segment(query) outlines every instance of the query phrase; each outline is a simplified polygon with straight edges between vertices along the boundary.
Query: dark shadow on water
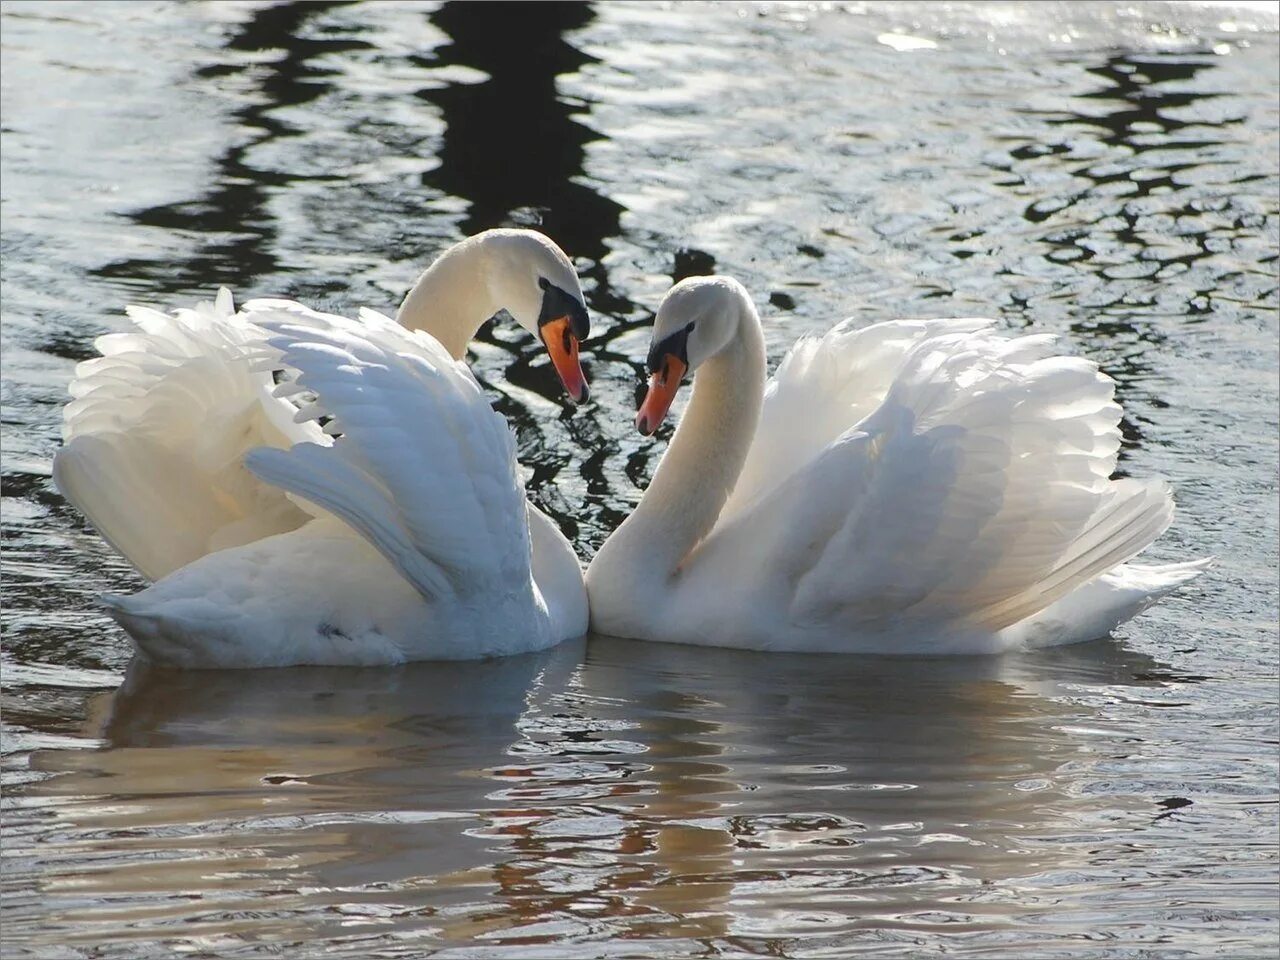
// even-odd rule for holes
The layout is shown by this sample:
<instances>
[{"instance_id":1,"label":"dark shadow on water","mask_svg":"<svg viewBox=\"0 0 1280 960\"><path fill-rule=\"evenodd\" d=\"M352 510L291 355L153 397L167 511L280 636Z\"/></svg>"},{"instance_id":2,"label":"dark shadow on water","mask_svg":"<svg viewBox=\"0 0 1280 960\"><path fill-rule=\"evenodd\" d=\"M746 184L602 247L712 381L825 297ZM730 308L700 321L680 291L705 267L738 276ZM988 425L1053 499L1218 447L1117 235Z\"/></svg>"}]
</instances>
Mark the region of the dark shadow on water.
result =
<instances>
[{"instance_id":1,"label":"dark shadow on water","mask_svg":"<svg viewBox=\"0 0 1280 960\"><path fill-rule=\"evenodd\" d=\"M407 60L427 69L463 65L486 75L479 83L465 77L421 90L417 97L438 109L446 127L441 141L409 129L377 136L437 163L423 178L423 197L449 196L466 201L467 213L459 225L448 212L432 212L410 195L396 205L403 219L427 217L430 223L393 222L383 250L361 251L389 261L433 259L456 230L463 236L499 225L526 225L541 228L579 262L589 307L597 319L635 315L637 306L612 290L603 260L624 208L589 185L584 170L586 145L599 136L574 116L587 108L559 96L557 79L593 61L569 41L570 33L592 22L594 9L582 3L450 3L423 15L451 37L448 44ZM141 287L147 301L227 285L240 294L293 296L339 312L352 312L357 303L325 303L323 297L350 291L351 278L293 266L294 258L280 243L286 231L271 203L274 195L304 181L339 179L339 171L303 172L284 141L312 133L325 122L316 116L341 82L343 54L372 49L359 7L336 3L286 3L254 9L245 21L231 27L219 64L193 68L191 86L212 91L232 78L242 88L241 105L229 114L232 142L211 160L206 190L196 197L131 213L133 224L165 230L194 244L173 256L120 259L94 271L118 285ZM598 407L572 411L540 345L506 325L481 329L478 338L509 356L501 371L506 382L562 406L569 443L499 382L489 394L519 434L521 461L534 467L528 486L534 501L557 518L568 537L577 537L579 505L561 496L554 481L577 451L599 447ZM343 120L353 132L371 120L363 108ZM327 30L334 10L346 7L339 28ZM585 353L589 377L597 349ZM482 365L476 372L482 381L493 375ZM596 334L610 326L597 320Z\"/></svg>"},{"instance_id":2,"label":"dark shadow on water","mask_svg":"<svg viewBox=\"0 0 1280 960\"><path fill-rule=\"evenodd\" d=\"M1216 66L1213 57L1195 56L1157 58L1121 52L1086 70L1108 85L1077 97L1086 107L1078 112L1063 111L1043 118L1049 126L1065 127L1073 135L1096 130L1098 142L1134 158L1157 150L1166 156L1151 163L1151 175L1135 178L1131 174L1143 165L1114 162L1114 157L1064 165L1067 172L1090 183L1087 189L1070 197L1036 201L1023 213L1028 222L1041 223L1060 211L1084 204L1083 217L1089 218L1088 205L1104 196L1098 192L1115 183L1133 187L1118 203L1113 197L1100 205L1099 219L1118 220L1124 225L1103 230L1098 223L1057 232L1045 238L1063 251L1059 256L1106 275L1106 266L1091 265L1099 233L1134 250L1149 245L1138 229L1144 208L1134 202L1161 192L1175 195L1184 188L1172 178L1178 172L1206 165L1205 150L1221 143L1215 131L1237 119L1208 124L1200 121L1178 119L1175 112L1224 94L1185 89L1197 75ZM1164 338L1149 324L1136 323L1124 309L1102 308L1098 317L1075 325L1073 329L1106 337L1129 336L1154 343ZM1158 262L1162 268L1175 264L1189 265L1212 254L1200 235L1200 251L1163 255ZM1010 152L1017 159L1068 153L1071 147L1066 143L1028 146ZM1167 204L1163 212L1176 216L1200 212L1188 205ZM1132 379L1142 375L1146 370L1125 368L1117 376Z\"/></svg>"},{"instance_id":3,"label":"dark shadow on water","mask_svg":"<svg viewBox=\"0 0 1280 960\"><path fill-rule=\"evenodd\" d=\"M173 259L126 259L113 262L91 272L118 282L144 282L149 295L228 285L234 290L254 289L256 279L274 273L281 265L273 244L279 232L267 205L272 190L305 179L334 179L269 171L248 162L249 152L268 141L292 136L296 131L272 114L282 107L296 107L317 99L329 89L333 71L314 62L321 56L368 48L368 44L358 40L305 35L305 25L345 2L282 3L258 8L224 44L227 50L251 53L283 51L285 56L262 63L255 58L244 58L235 63L197 68L193 77L211 84L229 74L248 73L257 95L245 96L246 105L232 113L238 128L254 134L247 142L232 144L214 159L208 194L195 199L148 208L129 217L136 224L197 236L196 253Z\"/></svg>"},{"instance_id":4,"label":"dark shadow on water","mask_svg":"<svg viewBox=\"0 0 1280 960\"><path fill-rule=\"evenodd\" d=\"M557 95L556 77L576 71L595 59L570 43L565 35L588 24L595 15L586 3L451 2L431 15L432 22L451 37L451 42L433 52L428 66L464 65L489 75L479 83L462 82L420 91L418 96L438 106L446 125L438 167L424 175L423 183L470 203L468 213L461 225L464 235L510 223L538 226L574 256L598 261L608 252L604 240L617 234L621 206L582 183L585 145L599 136L572 116L581 110Z\"/></svg>"},{"instance_id":5,"label":"dark shadow on water","mask_svg":"<svg viewBox=\"0 0 1280 960\"><path fill-rule=\"evenodd\" d=\"M1225 162L1212 156L1224 126L1240 122L1240 118L1208 121L1185 117L1188 106L1222 97L1224 93L1192 89L1197 76L1218 66L1215 57L1200 53L1156 56L1118 49L1084 71L1101 81L1103 86L1062 100L1058 109L1025 111L1049 127L1064 130L1060 142L1026 142L1008 152L1016 162L1061 170L1071 192L1039 197L1024 209L1023 218L1032 225L1044 224L1042 239L1048 260L1079 270L1081 292L1087 287L1094 305L1069 325L1074 334L1107 345L1111 355L1103 369L1117 381L1117 397L1123 406L1134 385L1150 381L1153 371L1151 353L1142 344L1162 344L1167 334L1147 317L1160 299L1185 282L1178 273L1214 256L1207 228L1200 232L1179 230L1177 246L1152 237L1150 219L1155 209L1164 217L1197 219L1202 210L1180 197L1188 188L1175 178L1184 171ZM1122 466L1130 449L1143 445L1143 424L1138 414L1128 413L1122 421ZM1211 290L1180 290L1188 316L1204 311L1192 304L1205 302ZM1082 141L1094 141L1105 150L1083 159L1073 156ZM1145 401L1156 407L1165 405L1158 396L1147 396ZM1135 265L1151 272L1132 273ZM1189 240L1197 249L1185 249Z\"/></svg>"},{"instance_id":6,"label":"dark shadow on water","mask_svg":"<svg viewBox=\"0 0 1280 960\"><path fill-rule=\"evenodd\" d=\"M548 234L577 262L593 323L592 339L583 355L589 378L631 358L613 354L607 345L612 336L650 317L612 287L604 261L611 239L620 233L621 205L592 187L585 171L586 146L600 136L576 118L587 106L570 102L558 93L557 79L595 61L568 37L594 20L593 7L583 3L491 3L449 2L430 15L431 22L449 35L451 41L416 62L423 66L465 66L486 75L480 82L460 81L421 90L417 95L438 108L446 125L436 167L423 175L424 186L467 201L467 212L459 226L464 235L499 226L532 226ZM493 404L517 429L520 461L533 467L527 486L531 499L555 518L568 538L578 541L584 524L593 530L606 525L596 504L566 498L554 481L578 451L593 451L581 472L588 485L605 486L604 458L610 453L599 419L611 412L595 403L571 410L543 350L524 337L513 339L508 330L485 327L477 338L509 353L502 374L507 383L562 405L561 419L568 443L549 432L536 413L494 383Z\"/></svg>"},{"instance_id":7,"label":"dark shadow on water","mask_svg":"<svg viewBox=\"0 0 1280 960\"><path fill-rule=\"evenodd\" d=\"M409 58L422 67L464 65L489 75L483 82L454 82L421 90L418 97L439 107L446 126L436 168L422 178L426 186L466 201L470 210L460 225L462 236L499 225L536 225L574 256L588 259L591 273L608 250L605 240L618 234L622 206L582 183L585 145L599 136L573 117L583 109L559 97L555 80L593 60L564 38L594 17L590 5L577 3L449 3L427 16L453 39L431 54ZM352 36L366 30L355 16L345 18L339 37L313 29L325 14L349 3L281 3L256 9L225 41L226 62L193 69L196 87L240 74L246 81L245 105L230 114L235 129L250 133L214 158L208 192L200 197L141 210L129 216L133 223L196 236L197 252L172 259L123 258L94 271L115 281L143 282L151 295L226 284L236 289L253 289L255 279L280 271L283 262L275 248L279 230L268 204L272 191L304 180L338 180L339 174L310 174L261 168L249 155L265 143L307 132L280 118L281 108L304 107L333 90L336 71L321 59L373 46ZM391 231L388 260L403 256L403 232ZM423 216L412 202L408 202L405 216ZM404 142L429 144L409 131ZM592 277L603 290L609 285L602 273ZM283 51L280 57L235 56Z\"/></svg>"},{"instance_id":8,"label":"dark shadow on water","mask_svg":"<svg viewBox=\"0 0 1280 960\"><path fill-rule=\"evenodd\" d=\"M1041 116L1048 126L1065 127L1073 135L1092 129L1098 142L1136 156L1153 151L1173 151L1185 157L1185 162L1154 164L1162 175L1132 180L1130 166L1092 160L1068 167L1069 172L1090 182L1088 191L1066 198L1054 197L1048 205L1043 198L1027 208L1023 216L1035 224L1091 195L1097 189L1116 182L1132 183L1135 190L1125 195L1122 206L1153 193L1182 189L1172 178L1173 173L1204 165L1203 150L1222 142L1203 135L1233 121L1227 120L1209 125L1197 120L1179 120L1174 113L1196 103L1221 97L1222 93L1190 91L1184 85L1215 65L1213 57L1150 58L1121 51L1085 71L1105 81L1108 86L1077 96L1085 108L1077 112L1064 110ZM1019 160L1069 153L1069 143L1034 144L1012 150L1010 155ZM1087 263L1094 253L1082 248L1080 259Z\"/></svg>"},{"instance_id":9,"label":"dark shadow on water","mask_svg":"<svg viewBox=\"0 0 1280 960\"><path fill-rule=\"evenodd\" d=\"M1081 95L1080 99L1105 101L1116 104L1115 108L1103 114L1049 122L1054 123L1091 123L1110 133L1102 141L1112 145L1127 145L1139 152L1155 147L1133 142L1139 124L1154 126L1164 133L1171 133L1200 124L1173 118L1167 111L1188 106L1198 101L1222 97L1223 93L1160 89L1161 84L1185 83L1200 73L1215 66L1215 57L1193 55L1184 57L1141 55L1128 52L1118 52L1101 64L1087 68L1087 72L1100 78L1111 85L1101 90ZM1177 145L1186 147L1203 145L1203 140ZM1164 149L1170 144L1157 144Z\"/></svg>"}]
</instances>

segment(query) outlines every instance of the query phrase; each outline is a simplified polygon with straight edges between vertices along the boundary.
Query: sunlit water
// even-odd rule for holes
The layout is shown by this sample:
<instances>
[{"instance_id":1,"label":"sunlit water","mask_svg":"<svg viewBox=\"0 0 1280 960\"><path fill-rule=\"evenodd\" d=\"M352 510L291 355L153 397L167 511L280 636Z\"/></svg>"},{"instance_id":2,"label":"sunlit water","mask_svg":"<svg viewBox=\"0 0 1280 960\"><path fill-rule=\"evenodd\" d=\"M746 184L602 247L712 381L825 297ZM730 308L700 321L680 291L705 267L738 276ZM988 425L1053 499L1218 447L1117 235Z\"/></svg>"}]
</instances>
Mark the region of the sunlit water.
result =
<instances>
[{"instance_id":1,"label":"sunlit water","mask_svg":"<svg viewBox=\"0 0 1280 960\"><path fill-rule=\"evenodd\" d=\"M1277 42L1275 5L680 5L519 6L6 3L3 9L4 957L333 956L851 956L1167 957L1271 955L1277 942ZM594 403L568 411L543 353L509 325L486 331L472 361L517 429L532 493L589 555L636 500L664 443L639 439L629 425L651 311L673 277L715 268L743 279L763 309L773 362L794 338L840 319L994 314L1004 328L1051 332L1115 376L1126 411L1123 472L1173 480L1181 514L1151 554L1162 561L1218 554L1216 570L1107 640L1033 655L943 661L755 655L593 639L510 661L385 669L166 674L129 667L129 641L95 607L96 594L140 582L60 499L48 478L67 381L100 332L124 329L123 303L180 304L227 284L244 295L292 295L332 309L393 308L423 263L455 238L503 222L539 223L579 259L597 333L587 352Z\"/></svg>"}]
</instances>

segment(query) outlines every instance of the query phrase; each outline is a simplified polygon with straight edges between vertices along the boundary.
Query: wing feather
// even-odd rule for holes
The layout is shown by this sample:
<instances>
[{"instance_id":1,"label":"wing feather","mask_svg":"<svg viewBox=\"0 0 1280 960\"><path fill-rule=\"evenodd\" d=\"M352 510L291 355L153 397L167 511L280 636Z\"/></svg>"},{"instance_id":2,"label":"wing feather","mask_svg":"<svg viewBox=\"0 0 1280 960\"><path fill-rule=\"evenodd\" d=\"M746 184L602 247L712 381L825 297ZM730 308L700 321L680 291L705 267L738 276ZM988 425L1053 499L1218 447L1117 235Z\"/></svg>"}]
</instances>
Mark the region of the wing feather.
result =
<instances>
[{"instance_id":1,"label":"wing feather","mask_svg":"<svg viewBox=\"0 0 1280 960\"><path fill-rule=\"evenodd\" d=\"M981 330L993 322L984 318L916 321L891 321L857 329L847 319L821 337L802 337L787 353L767 386L760 424L734 491L721 516L727 519L781 482L792 472L815 458L828 445L871 413L879 404L914 346L925 340L945 335Z\"/></svg>"},{"instance_id":2,"label":"wing feather","mask_svg":"<svg viewBox=\"0 0 1280 960\"><path fill-rule=\"evenodd\" d=\"M293 529L308 518L281 493L253 478L239 462L245 450L260 444L285 445L311 436L310 431L290 425L269 392L270 379L253 370L252 359L261 335L236 312L229 292L223 289L214 302L166 313L142 307L127 308L135 329L97 338L100 356L78 364L63 417L64 446L54 459L54 477L60 491L148 578L157 579L211 551Z\"/></svg>"},{"instance_id":3,"label":"wing feather","mask_svg":"<svg viewBox=\"0 0 1280 960\"><path fill-rule=\"evenodd\" d=\"M882 324L857 333L879 354L865 392L856 392L825 365L859 341L837 333L793 351L773 382L773 421L763 423L751 454L780 442L792 456L820 442L817 452L781 480L756 481L745 507L727 517L698 552L701 558L726 561L742 553L744 530L771 538L770 571L789 585L791 623L839 624L851 630L898 620L918 623L963 621L995 631L1035 613L1141 551L1167 527L1173 514L1169 488L1161 482L1111 481L1119 446L1119 408L1114 401L1114 385L1092 362L1046 354L1051 341L1044 337L1000 338L972 320L930 328ZM865 411L858 423L833 437L821 438L858 411ZM804 437L781 439L784 422ZM824 396L838 409L823 420ZM822 360L814 350L829 346L833 355Z\"/></svg>"},{"instance_id":4,"label":"wing feather","mask_svg":"<svg viewBox=\"0 0 1280 960\"><path fill-rule=\"evenodd\" d=\"M287 450L252 451L245 463L256 476L339 516L377 548L425 597L497 595L526 587L531 581L529 540L525 501L516 466L514 438L505 420L494 411L465 364L454 360L435 339L424 333L408 331L380 314L364 310L359 321L318 313L290 303L251 301L244 310L268 334L268 346L314 397L298 411L301 418L332 417L325 429L340 434L330 445L306 444Z\"/></svg>"}]
</instances>

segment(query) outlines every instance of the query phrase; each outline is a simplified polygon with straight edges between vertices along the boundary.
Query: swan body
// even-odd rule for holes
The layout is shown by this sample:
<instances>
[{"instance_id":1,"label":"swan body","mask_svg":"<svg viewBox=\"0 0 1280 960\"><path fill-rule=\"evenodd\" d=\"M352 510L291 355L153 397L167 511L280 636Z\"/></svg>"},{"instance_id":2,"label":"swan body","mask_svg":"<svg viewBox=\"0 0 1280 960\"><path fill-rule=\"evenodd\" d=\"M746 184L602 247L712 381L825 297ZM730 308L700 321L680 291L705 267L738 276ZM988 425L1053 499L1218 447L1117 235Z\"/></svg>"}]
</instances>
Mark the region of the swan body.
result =
<instances>
[{"instance_id":1,"label":"swan body","mask_svg":"<svg viewBox=\"0 0 1280 960\"><path fill-rule=\"evenodd\" d=\"M634 512L603 545L586 573L593 630L622 637L776 651L891 653L982 653L1087 640L1103 635L1203 569L1207 561L1161 566L1126 564L1170 524L1172 495L1164 481L1112 480L1120 442L1114 384L1089 361L1053 355L1049 336L1004 337L985 320L892 321L857 330L846 323L794 346L767 387L761 323L746 291L729 277L687 279L671 289L658 313L648 365L654 376L636 425L650 434L665 413L686 370L697 369L692 398L648 489Z\"/></svg>"},{"instance_id":2,"label":"swan body","mask_svg":"<svg viewBox=\"0 0 1280 960\"><path fill-rule=\"evenodd\" d=\"M513 436L461 359L477 327L501 308L542 337L571 396L586 396L575 349L587 321L573 267L552 242L530 231L503 230L474 236L441 256L422 276L394 320L367 310L354 321L283 300L252 300L237 311L225 289L214 302L168 314L130 307L136 331L99 338L101 357L79 364L64 417L64 445L53 461L59 489L153 585L134 595L104 597L109 611L150 660L183 667L257 667L305 664L384 664L426 659L470 659L542 649L587 630L586 594L576 554L551 520L526 501L518 475Z\"/></svg>"}]
</instances>

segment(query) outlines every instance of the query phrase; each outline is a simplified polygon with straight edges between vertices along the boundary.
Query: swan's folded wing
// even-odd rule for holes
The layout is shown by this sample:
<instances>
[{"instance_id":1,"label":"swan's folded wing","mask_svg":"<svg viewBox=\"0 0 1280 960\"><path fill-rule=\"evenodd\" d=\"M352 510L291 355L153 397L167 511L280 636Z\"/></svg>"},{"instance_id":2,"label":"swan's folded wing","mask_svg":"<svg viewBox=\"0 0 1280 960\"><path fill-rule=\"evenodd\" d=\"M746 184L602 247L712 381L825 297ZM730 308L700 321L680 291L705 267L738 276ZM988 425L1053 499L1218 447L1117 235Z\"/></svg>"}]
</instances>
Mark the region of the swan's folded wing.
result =
<instances>
[{"instance_id":1,"label":"swan's folded wing","mask_svg":"<svg viewBox=\"0 0 1280 960\"><path fill-rule=\"evenodd\" d=\"M980 330L993 323L988 319L962 318L930 320L893 320L855 329L850 319L838 324L822 337L803 337L790 349L767 386L759 427L733 494L721 515L727 519L774 488L795 470L812 460L826 447L876 409L914 348L926 340Z\"/></svg>"},{"instance_id":2,"label":"swan's folded wing","mask_svg":"<svg viewBox=\"0 0 1280 960\"><path fill-rule=\"evenodd\" d=\"M771 573L789 583L792 622L839 623L850 628L895 617L924 621L964 621L997 630L1033 613L1141 551L1167 526L1173 513L1168 487L1161 482L1111 481L1119 443L1119 409L1112 400L1114 384L1086 360L1043 356L1046 342L1037 336L1011 340L977 333L949 335L916 345L900 369L879 408L708 539L708 554L732 555L734 539L755 531L759 542L770 542Z\"/></svg>"},{"instance_id":3,"label":"swan's folded wing","mask_svg":"<svg viewBox=\"0 0 1280 960\"><path fill-rule=\"evenodd\" d=\"M259 333L235 312L229 292L223 289L215 301L167 314L141 307L127 308L136 329L98 338L100 356L80 363L69 389L73 398L64 409L64 448L54 457L54 479L63 495L148 578L157 579L208 552L292 529L307 518L279 492L255 479L241 465L242 454L257 444L286 445L318 432L313 425L292 425L287 405L269 395L270 378L252 369Z\"/></svg>"},{"instance_id":4,"label":"swan's folded wing","mask_svg":"<svg viewBox=\"0 0 1280 960\"><path fill-rule=\"evenodd\" d=\"M254 301L245 306L254 323L268 332L270 348L285 366L298 372L297 382L316 397L299 410L299 419L327 419L323 430L337 439L330 445L306 442L288 450L256 449L244 461L254 475L337 515L374 545L425 597L482 596L515 590L530 583L530 552L525 501L517 472L514 438L504 419L494 411L464 363L452 359L436 340L425 333L408 331L384 316L364 310L358 322L275 301Z\"/></svg>"}]
</instances>

